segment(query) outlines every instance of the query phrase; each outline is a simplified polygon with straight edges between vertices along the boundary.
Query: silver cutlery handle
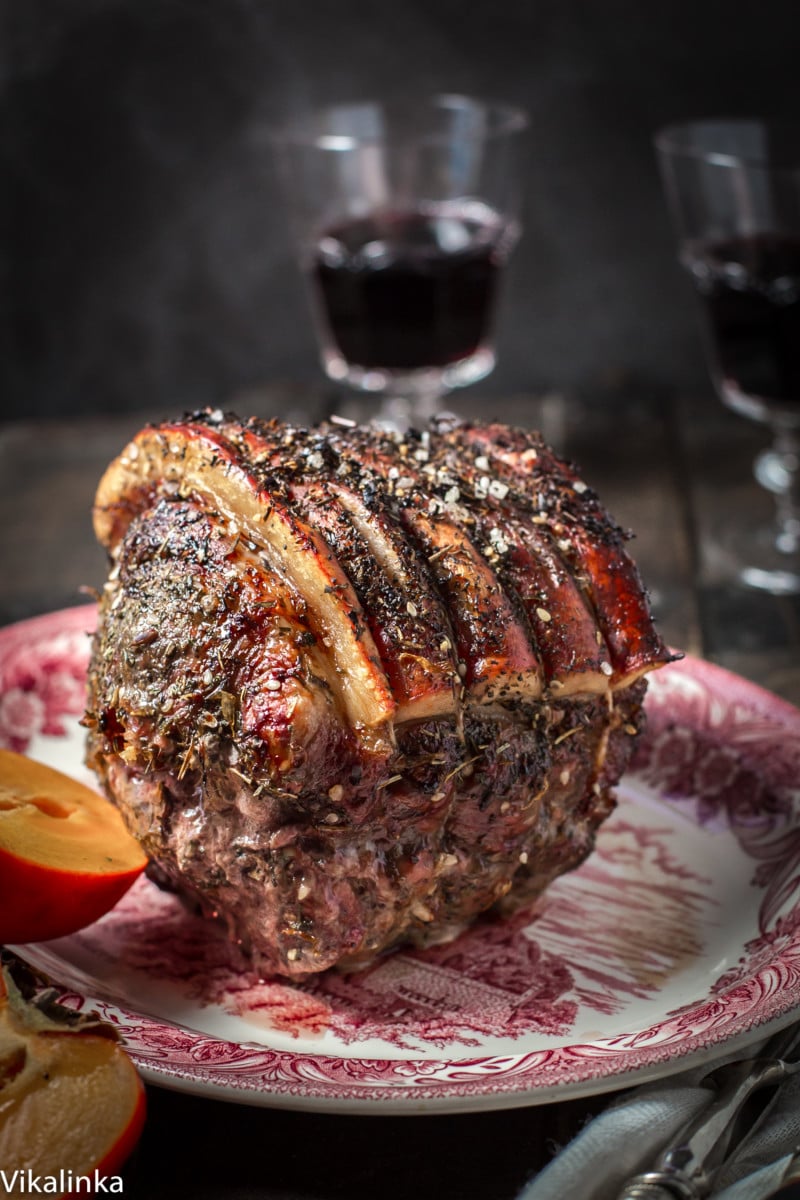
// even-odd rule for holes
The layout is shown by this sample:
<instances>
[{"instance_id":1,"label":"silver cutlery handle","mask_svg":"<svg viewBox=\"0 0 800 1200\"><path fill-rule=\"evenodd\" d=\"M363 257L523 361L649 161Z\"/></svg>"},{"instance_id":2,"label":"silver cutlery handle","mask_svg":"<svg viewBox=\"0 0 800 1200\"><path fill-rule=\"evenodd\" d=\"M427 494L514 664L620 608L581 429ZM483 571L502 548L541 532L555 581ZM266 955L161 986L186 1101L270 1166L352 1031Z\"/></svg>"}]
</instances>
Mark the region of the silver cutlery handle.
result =
<instances>
[{"instance_id":1,"label":"silver cutlery handle","mask_svg":"<svg viewBox=\"0 0 800 1200\"><path fill-rule=\"evenodd\" d=\"M698 1194L691 1182L685 1177L669 1171L656 1170L636 1176L627 1182L623 1191L618 1194L617 1200L698 1200Z\"/></svg>"}]
</instances>

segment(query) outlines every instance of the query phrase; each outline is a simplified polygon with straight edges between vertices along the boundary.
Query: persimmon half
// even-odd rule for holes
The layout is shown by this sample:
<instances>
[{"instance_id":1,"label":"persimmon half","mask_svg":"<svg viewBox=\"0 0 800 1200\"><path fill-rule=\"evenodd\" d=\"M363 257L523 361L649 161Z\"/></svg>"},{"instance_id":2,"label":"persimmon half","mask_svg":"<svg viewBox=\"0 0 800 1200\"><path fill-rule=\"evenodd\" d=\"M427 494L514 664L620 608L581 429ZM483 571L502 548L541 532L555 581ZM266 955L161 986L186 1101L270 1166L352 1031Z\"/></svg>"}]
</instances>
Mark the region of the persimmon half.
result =
<instances>
[{"instance_id":1,"label":"persimmon half","mask_svg":"<svg viewBox=\"0 0 800 1200\"><path fill-rule=\"evenodd\" d=\"M147 865L146 855L126 828L118 810L105 798L61 772L12 751L0 750L0 943L25 943L65 936L94 922L115 905Z\"/></svg>"},{"instance_id":2,"label":"persimmon half","mask_svg":"<svg viewBox=\"0 0 800 1200\"><path fill-rule=\"evenodd\" d=\"M29 1179L55 1179L55 1187L40 1183L38 1189L61 1195L74 1189L70 1185L77 1177L114 1176L138 1143L146 1115L145 1089L132 1061L117 1040L114 1028L89 1015L72 1013L51 1001L24 1000L10 975L0 976L0 1155L6 1190L11 1196L26 1196L30 1190ZM77 1190L87 1191L82 1183Z\"/></svg>"}]
</instances>

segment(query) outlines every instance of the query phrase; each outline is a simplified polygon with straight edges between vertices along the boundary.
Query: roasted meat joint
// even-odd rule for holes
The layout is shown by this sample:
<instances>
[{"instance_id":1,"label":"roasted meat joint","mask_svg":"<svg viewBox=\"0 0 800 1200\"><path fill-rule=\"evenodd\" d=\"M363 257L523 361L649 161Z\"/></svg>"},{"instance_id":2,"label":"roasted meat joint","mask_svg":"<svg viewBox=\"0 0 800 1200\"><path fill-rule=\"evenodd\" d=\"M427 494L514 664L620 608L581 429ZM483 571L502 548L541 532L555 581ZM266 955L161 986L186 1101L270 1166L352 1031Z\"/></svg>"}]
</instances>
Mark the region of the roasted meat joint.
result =
<instances>
[{"instance_id":1,"label":"roasted meat joint","mask_svg":"<svg viewBox=\"0 0 800 1200\"><path fill-rule=\"evenodd\" d=\"M337 423L309 430L208 411L144 429L109 467L99 485L94 513L96 533L112 560L93 647L87 713L88 761L146 852L157 877L222 922L264 973L301 978L334 966L357 967L401 942L422 946L451 937L483 911L525 904L589 853L640 730L647 672L669 661L624 538L587 484L536 435L498 425L444 424L400 437Z\"/></svg>"}]
</instances>

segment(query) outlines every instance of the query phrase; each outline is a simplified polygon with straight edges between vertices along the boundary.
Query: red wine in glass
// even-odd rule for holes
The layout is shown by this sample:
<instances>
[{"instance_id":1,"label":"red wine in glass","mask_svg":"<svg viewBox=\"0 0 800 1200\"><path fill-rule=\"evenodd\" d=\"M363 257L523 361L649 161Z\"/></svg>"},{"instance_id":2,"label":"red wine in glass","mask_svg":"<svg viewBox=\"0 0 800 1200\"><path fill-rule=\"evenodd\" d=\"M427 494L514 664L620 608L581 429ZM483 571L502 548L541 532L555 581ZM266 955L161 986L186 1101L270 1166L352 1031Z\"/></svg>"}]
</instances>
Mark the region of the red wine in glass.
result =
<instances>
[{"instance_id":1,"label":"red wine in glass","mask_svg":"<svg viewBox=\"0 0 800 1200\"><path fill-rule=\"evenodd\" d=\"M516 237L512 227L484 204L443 204L407 211L381 211L329 227L316 242L310 271L327 339L348 366L401 373L449 366L475 356L490 339L499 275Z\"/></svg>"},{"instance_id":2,"label":"red wine in glass","mask_svg":"<svg viewBox=\"0 0 800 1200\"><path fill-rule=\"evenodd\" d=\"M757 420L779 419L800 425L800 237L766 232L690 246L683 257L706 313L712 354L724 400L733 408Z\"/></svg>"},{"instance_id":3,"label":"red wine in glass","mask_svg":"<svg viewBox=\"0 0 800 1200\"><path fill-rule=\"evenodd\" d=\"M796 122L774 122L755 118L700 119L666 127L656 133L655 144L667 199L678 237L681 261L688 270L705 317L707 358L715 389L725 406L765 427L770 443L754 457L754 478L773 497L772 519L765 519L758 497L727 512L709 536L701 555L712 579L729 578L776 595L800 594L800 189L798 185L798 139Z\"/></svg>"}]
</instances>

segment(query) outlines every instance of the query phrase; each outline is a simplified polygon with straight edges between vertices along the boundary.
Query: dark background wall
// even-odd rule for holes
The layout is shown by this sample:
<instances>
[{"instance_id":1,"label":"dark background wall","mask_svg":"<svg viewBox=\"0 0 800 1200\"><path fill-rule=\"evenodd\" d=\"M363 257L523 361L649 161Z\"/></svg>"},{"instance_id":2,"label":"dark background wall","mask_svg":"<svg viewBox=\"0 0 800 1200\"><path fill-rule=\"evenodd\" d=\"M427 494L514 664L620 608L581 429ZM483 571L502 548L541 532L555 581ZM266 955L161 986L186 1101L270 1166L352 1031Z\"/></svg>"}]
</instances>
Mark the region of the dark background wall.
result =
<instances>
[{"instance_id":1,"label":"dark background wall","mask_svg":"<svg viewBox=\"0 0 800 1200\"><path fill-rule=\"evenodd\" d=\"M701 387L704 378L688 291L677 270L650 146L651 131L668 120L702 114L796 112L800 103L800 11L795 0L754 3L664 0L139 0L1 0L0 187L3 220L0 277L4 308L0 349L0 417L219 402L260 380L320 378L271 163L253 136L260 126L318 102L415 90L464 90L519 102L530 111L526 172L525 236L515 256L503 311L499 369L483 389L585 388L622 375L671 387Z\"/></svg>"}]
</instances>

